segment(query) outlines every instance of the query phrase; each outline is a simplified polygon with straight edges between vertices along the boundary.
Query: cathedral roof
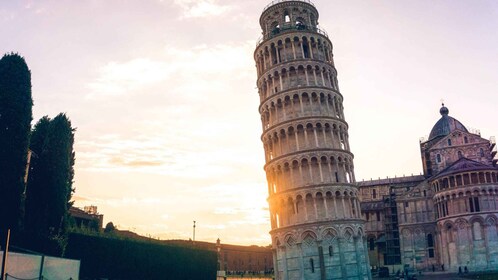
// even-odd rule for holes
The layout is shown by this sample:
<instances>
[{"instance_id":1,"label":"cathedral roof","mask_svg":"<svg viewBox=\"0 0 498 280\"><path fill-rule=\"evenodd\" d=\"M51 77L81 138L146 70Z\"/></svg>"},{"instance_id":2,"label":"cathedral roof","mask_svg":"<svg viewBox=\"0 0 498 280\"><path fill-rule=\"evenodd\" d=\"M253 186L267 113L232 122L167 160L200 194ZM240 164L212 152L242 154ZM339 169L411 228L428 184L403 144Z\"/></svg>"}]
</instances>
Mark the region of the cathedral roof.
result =
<instances>
[{"instance_id":1,"label":"cathedral roof","mask_svg":"<svg viewBox=\"0 0 498 280\"><path fill-rule=\"evenodd\" d=\"M385 206L384 207L384 203L381 199L381 201L375 201L361 202L360 205L362 211L374 211L383 209Z\"/></svg>"},{"instance_id":2,"label":"cathedral roof","mask_svg":"<svg viewBox=\"0 0 498 280\"><path fill-rule=\"evenodd\" d=\"M458 173L468 171L491 170L495 170L496 168L492 166L479 162L462 157L458 160L443 170L433 178L430 179L435 179L456 173Z\"/></svg>"},{"instance_id":3,"label":"cathedral roof","mask_svg":"<svg viewBox=\"0 0 498 280\"><path fill-rule=\"evenodd\" d=\"M407 176L391 178L379 179L372 180L372 179L364 181L358 182L356 183L361 187L367 186L388 185L393 185L405 183L409 183L423 181L426 177L422 175L410 175L412 176Z\"/></svg>"},{"instance_id":4,"label":"cathedral roof","mask_svg":"<svg viewBox=\"0 0 498 280\"><path fill-rule=\"evenodd\" d=\"M429 136L429 141L439 137L443 137L447 135L456 130L460 130L465 132L469 132L468 131L463 124L454 118L448 116L449 111L447 107L445 107L443 103L440 112L442 116L436 123L432 129Z\"/></svg>"}]
</instances>

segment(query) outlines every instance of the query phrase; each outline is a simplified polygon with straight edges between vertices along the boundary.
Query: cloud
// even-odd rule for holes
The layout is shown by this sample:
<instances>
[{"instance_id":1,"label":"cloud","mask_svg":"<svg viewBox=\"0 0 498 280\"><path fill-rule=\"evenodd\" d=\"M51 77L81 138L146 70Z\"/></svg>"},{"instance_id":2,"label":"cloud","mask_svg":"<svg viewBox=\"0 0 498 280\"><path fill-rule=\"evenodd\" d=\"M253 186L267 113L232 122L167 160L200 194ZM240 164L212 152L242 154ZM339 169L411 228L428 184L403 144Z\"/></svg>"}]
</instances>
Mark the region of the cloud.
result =
<instances>
[{"instance_id":1,"label":"cloud","mask_svg":"<svg viewBox=\"0 0 498 280\"><path fill-rule=\"evenodd\" d=\"M174 3L182 8L183 12L181 18L205 18L209 17L218 16L224 13L231 8L229 6L217 4L215 0L175 0Z\"/></svg>"},{"instance_id":2,"label":"cloud","mask_svg":"<svg viewBox=\"0 0 498 280\"><path fill-rule=\"evenodd\" d=\"M9 11L5 9L0 9L0 20L5 21L10 21L15 19L16 15L16 13L11 11Z\"/></svg>"},{"instance_id":3,"label":"cloud","mask_svg":"<svg viewBox=\"0 0 498 280\"><path fill-rule=\"evenodd\" d=\"M91 201L91 199L86 197L77 195L73 195L71 200L79 202L85 202L86 204L86 201Z\"/></svg>"},{"instance_id":4,"label":"cloud","mask_svg":"<svg viewBox=\"0 0 498 280\"><path fill-rule=\"evenodd\" d=\"M227 215L234 215L238 214L239 210L235 208L227 207L219 207L214 210L214 214Z\"/></svg>"},{"instance_id":5,"label":"cloud","mask_svg":"<svg viewBox=\"0 0 498 280\"><path fill-rule=\"evenodd\" d=\"M161 219L164 220L170 220L171 218L172 217L168 214L163 214L162 216L161 214Z\"/></svg>"},{"instance_id":6,"label":"cloud","mask_svg":"<svg viewBox=\"0 0 498 280\"><path fill-rule=\"evenodd\" d=\"M38 3L34 3L33 1L29 1L24 5L24 9L28 10L32 10L35 14L42 14L46 12L47 11L46 7L39 7Z\"/></svg>"},{"instance_id":7,"label":"cloud","mask_svg":"<svg viewBox=\"0 0 498 280\"><path fill-rule=\"evenodd\" d=\"M127 137L123 135L109 134L107 135L96 136L89 139L80 140L76 142L76 148L78 161L77 162L79 168L83 168L97 170L117 170L124 169L124 171L132 169L139 170L142 168L150 168L159 167L166 164L171 163L169 160L171 156L166 152L161 152L166 144L159 139L146 137L138 135Z\"/></svg>"},{"instance_id":8,"label":"cloud","mask_svg":"<svg viewBox=\"0 0 498 280\"><path fill-rule=\"evenodd\" d=\"M244 42L237 45L230 44L204 45L204 44L185 49L169 45L157 51L153 59L146 57L139 57L126 61L118 62L114 61L108 62L97 69L97 77L86 85L90 92L86 97L91 99L114 98L120 96L139 93L144 94L157 92L158 89L167 90L170 96L177 98L185 98L192 97L192 94L196 94L196 98L203 97L197 93L215 88L220 88L226 87L227 81L218 78L226 73L230 73L238 78L252 78L253 72L247 69L252 69L254 64L251 57L254 46L252 42ZM152 86L159 86L152 90Z\"/></svg>"},{"instance_id":9,"label":"cloud","mask_svg":"<svg viewBox=\"0 0 498 280\"><path fill-rule=\"evenodd\" d=\"M112 96L121 95L127 92L131 91L162 81L166 80L168 76L173 69L163 62L154 61L147 58L137 58L123 63L113 62L109 62L98 70L100 76L97 80L92 82L87 85L92 92L88 97L93 98L98 97L98 95L108 95Z\"/></svg>"},{"instance_id":10,"label":"cloud","mask_svg":"<svg viewBox=\"0 0 498 280\"><path fill-rule=\"evenodd\" d=\"M232 172L233 166L225 165L225 163L239 160L230 155L219 151L219 147L209 147L201 144L195 145L198 137L189 141L179 142L178 138L166 134L159 133L148 137L137 135L128 135L95 137L90 140L77 141L76 147L78 160L78 168L94 171L103 172L115 171L120 172L145 172L194 179L224 176Z\"/></svg>"},{"instance_id":11,"label":"cloud","mask_svg":"<svg viewBox=\"0 0 498 280\"><path fill-rule=\"evenodd\" d=\"M142 171L178 177L201 178L224 176L233 172L239 167L260 163L248 154L246 155L238 151L245 137L240 133L248 133L249 129L259 129L257 122L250 121L250 126L245 124L246 120L252 120L253 116L242 111L232 104L244 104L247 98L258 100L245 93L253 90L252 80L254 63L251 58L253 42L245 42L236 45L232 44L200 45L185 49L170 47L161 48L156 55L150 54L156 59L144 58L136 58L125 61L114 61L106 63L98 69L96 78L86 85L91 89L87 101L100 111L100 117L107 133L93 131L76 139L77 167L97 171L117 171L121 172ZM246 107L251 112L257 106L256 102L253 107ZM104 126L108 122L112 122L112 127ZM259 141L253 144L259 146ZM234 141L234 137L240 141Z\"/></svg>"},{"instance_id":12,"label":"cloud","mask_svg":"<svg viewBox=\"0 0 498 280\"><path fill-rule=\"evenodd\" d=\"M126 160L120 157L114 157L110 159L110 163L112 164L116 164L124 166L137 167L157 166L160 166L164 164L164 162L158 161L137 160Z\"/></svg>"},{"instance_id":13,"label":"cloud","mask_svg":"<svg viewBox=\"0 0 498 280\"><path fill-rule=\"evenodd\" d=\"M109 198L111 199L103 198L95 198L91 200L96 203L98 205L107 205L113 207L119 207L144 206L150 206L162 204L163 202L161 199L153 197L154 198L143 198L127 197L124 197L120 198Z\"/></svg>"}]
</instances>

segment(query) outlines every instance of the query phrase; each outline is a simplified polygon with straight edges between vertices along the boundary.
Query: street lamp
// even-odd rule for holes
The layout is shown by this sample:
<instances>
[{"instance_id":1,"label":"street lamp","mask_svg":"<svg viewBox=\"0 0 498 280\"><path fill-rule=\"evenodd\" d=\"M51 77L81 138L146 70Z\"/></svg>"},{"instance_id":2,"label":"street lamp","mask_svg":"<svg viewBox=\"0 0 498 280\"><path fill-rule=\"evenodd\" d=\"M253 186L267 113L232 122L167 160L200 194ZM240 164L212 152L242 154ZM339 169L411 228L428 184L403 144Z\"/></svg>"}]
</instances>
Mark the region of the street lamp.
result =
<instances>
[{"instance_id":1,"label":"street lamp","mask_svg":"<svg viewBox=\"0 0 498 280\"><path fill-rule=\"evenodd\" d=\"M193 224L193 243L195 243L195 234L196 222L194 219Z\"/></svg>"}]
</instances>

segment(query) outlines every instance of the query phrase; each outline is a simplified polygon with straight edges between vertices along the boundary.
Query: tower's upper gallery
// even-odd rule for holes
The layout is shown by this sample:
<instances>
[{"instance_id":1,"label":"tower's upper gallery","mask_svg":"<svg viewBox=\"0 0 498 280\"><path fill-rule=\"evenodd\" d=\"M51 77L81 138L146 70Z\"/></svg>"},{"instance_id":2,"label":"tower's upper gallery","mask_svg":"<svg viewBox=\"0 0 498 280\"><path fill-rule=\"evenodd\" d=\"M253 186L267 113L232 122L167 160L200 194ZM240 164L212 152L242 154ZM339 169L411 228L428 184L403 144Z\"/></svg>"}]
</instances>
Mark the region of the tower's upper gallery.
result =
<instances>
[{"instance_id":1,"label":"tower's upper gallery","mask_svg":"<svg viewBox=\"0 0 498 280\"><path fill-rule=\"evenodd\" d=\"M317 27L319 14L313 3L308 0L275 0L268 5L264 10L260 18L260 23L264 39L267 39L286 31L295 30L309 30L318 31Z\"/></svg>"}]
</instances>

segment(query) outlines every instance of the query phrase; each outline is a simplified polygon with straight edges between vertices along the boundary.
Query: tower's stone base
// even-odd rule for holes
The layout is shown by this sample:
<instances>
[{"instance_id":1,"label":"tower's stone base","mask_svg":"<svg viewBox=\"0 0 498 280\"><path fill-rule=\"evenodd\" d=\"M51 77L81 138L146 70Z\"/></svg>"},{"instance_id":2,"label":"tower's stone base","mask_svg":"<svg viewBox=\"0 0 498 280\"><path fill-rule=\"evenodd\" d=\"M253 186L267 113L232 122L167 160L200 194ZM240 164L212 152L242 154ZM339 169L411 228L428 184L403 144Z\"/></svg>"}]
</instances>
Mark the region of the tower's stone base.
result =
<instances>
[{"instance_id":1,"label":"tower's stone base","mask_svg":"<svg viewBox=\"0 0 498 280\"><path fill-rule=\"evenodd\" d=\"M368 255L366 257L366 243L361 225L355 224L341 225L343 224L333 224L335 225L308 227L302 230L298 230L294 229L290 231L283 229L273 233L274 237L274 251L275 269L278 280L299 280L303 279L307 280L344 279L370 279Z\"/></svg>"}]
</instances>

